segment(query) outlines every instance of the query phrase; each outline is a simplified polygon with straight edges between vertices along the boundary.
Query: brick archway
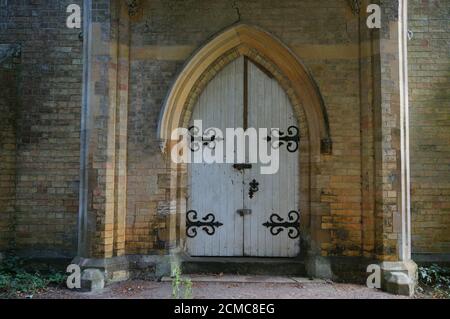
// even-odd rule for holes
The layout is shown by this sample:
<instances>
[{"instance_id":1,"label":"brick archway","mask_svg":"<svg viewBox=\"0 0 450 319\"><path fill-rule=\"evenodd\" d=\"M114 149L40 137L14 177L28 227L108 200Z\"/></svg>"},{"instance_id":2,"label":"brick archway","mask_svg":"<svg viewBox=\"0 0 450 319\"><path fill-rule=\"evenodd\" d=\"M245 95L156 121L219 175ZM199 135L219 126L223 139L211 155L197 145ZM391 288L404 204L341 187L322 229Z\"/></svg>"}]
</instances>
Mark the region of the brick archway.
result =
<instances>
[{"instance_id":1,"label":"brick archway","mask_svg":"<svg viewBox=\"0 0 450 319\"><path fill-rule=\"evenodd\" d=\"M320 225L320 215L318 201L320 190L315 188L316 182L316 169L320 164L321 153L329 153L331 149L331 141L326 111L318 89L310 75L292 52L279 41L267 33L256 28L245 25L239 25L227 30L219 35L196 53L186 65L173 86L168 96L162 111L158 128L158 135L161 141L162 150L167 156L168 167L171 171L169 198L171 212L167 220L169 233L168 238L171 247L176 251L184 246L185 240L185 223L187 179L187 168L185 164L174 164L170 159L170 147L178 141L170 141L172 130L181 127L187 127L192 114L192 110L199 96L211 79L229 63L240 56L245 56L263 67L277 80L288 96L300 126L301 139L299 160L302 168L300 194L302 217L302 224L304 253L320 248L320 240L316 231Z\"/></svg>"}]
</instances>

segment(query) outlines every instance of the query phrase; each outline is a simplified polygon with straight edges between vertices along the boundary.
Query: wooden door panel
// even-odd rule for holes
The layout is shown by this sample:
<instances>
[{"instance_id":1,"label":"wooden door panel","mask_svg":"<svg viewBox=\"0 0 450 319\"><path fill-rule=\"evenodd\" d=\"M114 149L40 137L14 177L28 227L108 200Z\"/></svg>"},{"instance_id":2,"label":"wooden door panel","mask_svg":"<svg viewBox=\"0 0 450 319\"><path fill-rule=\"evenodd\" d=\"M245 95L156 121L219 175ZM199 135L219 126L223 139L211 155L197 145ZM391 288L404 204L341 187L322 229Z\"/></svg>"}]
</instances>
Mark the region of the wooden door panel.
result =
<instances>
[{"instance_id":1,"label":"wooden door panel","mask_svg":"<svg viewBox=\"0 0 450 319\"><path fill-rule=\"evenodd\" d=\"M289 212L298 210L298 176L299 172L298 151L292 153L288 151L286 145L281 145L279 149L279 169L276 174L264 175L260 173L260 163L252 165L252 169L245 172L244 183L244 206L253 212L245 217L244 226L244 255L249 256L280 257L293 257L299 254L299 238L289 238L289 229L281 227L274 228L274 232L283 229L276 236L271 232L271 228L262 225L270 221L271 217L275 213L285 221L289 221ZM256 65L249 61L248 66L248 121L249 127L262 128L279 128L284 134L290 126L298 126L291 105L287 95L275 79L270 77ZM250 184L254 179L259 183L257 191L251 199L248 193Z\"/></svg>"},{"instance_id":2,"label":"wooden door panel","mask_svg":"<svg viewBox=\"0 0 450 319\"><path fill-rule=\"evenodd\" d=\"M189 164L189 188L188 209L197 211L199 219L210 213L214 214L216 221L223 224L211 236L200 228L198 228L196 237L187 239L187 252L193 256L243 256L243 219L235 212L243 206L243 196L242 173L234 169L232 164L215 164ZM225 128L242 127L243 101L243 62L242 58L234 61L224 68L207 86L201 94L193 110L191 125L197 120L202 119L203 130L212 127L221 129L225 135ZM224 136L223 146L226 142ZM203 144L203 148L209 147Z\"/></svg>"}]
</instances>

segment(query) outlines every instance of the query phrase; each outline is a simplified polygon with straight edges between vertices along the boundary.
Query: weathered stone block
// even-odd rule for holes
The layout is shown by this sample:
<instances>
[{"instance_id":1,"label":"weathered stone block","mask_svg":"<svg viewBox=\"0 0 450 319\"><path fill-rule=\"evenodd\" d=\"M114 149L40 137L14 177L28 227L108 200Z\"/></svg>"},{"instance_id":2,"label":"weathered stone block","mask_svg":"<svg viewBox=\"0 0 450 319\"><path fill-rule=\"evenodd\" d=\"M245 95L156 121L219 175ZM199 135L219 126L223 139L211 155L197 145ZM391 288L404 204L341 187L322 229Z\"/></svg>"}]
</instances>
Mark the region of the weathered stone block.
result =
<instances>
[{"instance_id":1,"label":"weathered stone block","mask_svg":"<svg viewBox=\"0 0 450 319\"><path fill-rule=\"evenodd\" d=\"M415 289L417 282L417 266L411 259L410 261L388 262L382 262L380 266L381 266L381 283L382 289L390 293L401 295L411 296L415 293Z\"/></svg>"},{"instance_id":2,"label":"weathered stone block","mask_svg":"<svg viewBox=\"0 0 450 319\"><path fill-rule=\"evenodd\" d=\"M82 274L81 281L81 288L82 290L86 290L92 292L100 291L104 288L105 284L104 274L98 269L85 269Z\"/></svg>"},{"instance_id":3,"label":"weathered stone block","mask_svg":"<svg viewBox=\"0 0 450 319\"><path fill-rule=\"evenodd\" d=\"M333 279L333 273L331 269L330 261L327 258L319 256L309 256L306 263L306 269L308 276L313 277L311 278L329 279Z\"/></svg>"},{"instance_id":4,"label":"weathered stone block","mask_svg":"<svg viewBox=\"0 0 450 319\"><path fill-rule=\"evenodd\" d=\"M117 271L113 271L110 276L111 276L109 280L112 282L117 282L124 281L128 280L130 276L128 271L126 270L121 270Z\"/></svg>"}]
</instances>

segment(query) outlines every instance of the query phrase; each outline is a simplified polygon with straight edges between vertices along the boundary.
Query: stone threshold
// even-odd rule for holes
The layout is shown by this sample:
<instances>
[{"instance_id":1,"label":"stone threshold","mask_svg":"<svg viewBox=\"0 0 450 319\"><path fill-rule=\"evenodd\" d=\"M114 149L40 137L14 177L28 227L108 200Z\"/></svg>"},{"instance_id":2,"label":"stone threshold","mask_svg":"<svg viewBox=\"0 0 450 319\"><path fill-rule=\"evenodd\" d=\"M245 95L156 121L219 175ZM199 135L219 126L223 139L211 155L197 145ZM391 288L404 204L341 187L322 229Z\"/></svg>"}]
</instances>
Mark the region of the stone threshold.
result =
<instances>
[{"instance_id":1,"label":"stone threshold","mask_svg":"<svg viewBox=\"0 0 450 319\"><path fill-rule=\"evenodd\" d=\"M324 284L329 283L329 281L320 279L311 279L303 277L296 277L274 276L254 276L232 275L216 275L210 274L208 275L182 275L181 278L184 279L188 279L194 282L205 282L212 283L216 282L223 283L261 283L284 284ZM174 280L174 278L166 276L161 278L161 282L170 282Z\"/></svg>"},{"instance_id":2,"label":"stone threshold","mask_svg":"<svg viewBox=\"0 0 450 319\"><path fill-rule=\"evenodd\" d=\"M245 257L193 257L183 256L181 259L182 273L186 275L215 274L256 276L303 277L307 276L304 261L298 259L286 258L267 258Z\"/></svg>"}]
</instances>

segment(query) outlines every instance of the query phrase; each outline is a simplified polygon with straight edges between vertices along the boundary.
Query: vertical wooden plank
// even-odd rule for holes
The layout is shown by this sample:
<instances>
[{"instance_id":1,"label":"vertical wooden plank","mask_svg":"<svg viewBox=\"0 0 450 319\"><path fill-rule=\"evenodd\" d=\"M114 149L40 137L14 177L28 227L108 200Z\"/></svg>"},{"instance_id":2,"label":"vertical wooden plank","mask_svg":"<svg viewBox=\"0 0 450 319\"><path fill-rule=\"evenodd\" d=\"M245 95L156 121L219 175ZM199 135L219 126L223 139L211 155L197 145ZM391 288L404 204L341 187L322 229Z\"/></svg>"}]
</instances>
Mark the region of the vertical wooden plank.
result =
<instances>
[{"instance_id":1,"label":"vertical wooden plank","mask_svg":"<svg viewBox=\"0 0 450 319\"><path fill-rule=\"evenodd\" d=\"M245 192L243 183L243 172L235 172L239 177L235 179L233 185L232 185L234 197L234 205L232 213L234 217L234 231L236 240L235 241L235 255L244 256L244 219L235 212L239 209L244 208L244 194ZM243 58L239 58L235 64L236 76L237 81L234 82L234 92L236 92L234 114L235 129L237 127L244 126L242 114L243 114L243 107L242 103L244 95L243 89L244 73L244 65Z\"/></svg>"},{"instance_id":2,"label":"vertical wooden plank","mask_svg":"<svg viewBox=\"0 0 450 319\"><path fill-rule=\"evenodd\" d=\"M249 66L248 59L247 57L244 57L243 76L243 124L243 128L245 131L248 127L248 102L249 104L248 88L249 82L248 75L249 69L248 71Z\"/></svg>"},{"instance_id":3,"label":"vertical wooden plank","mask_svg":"<svg viewBox=\"0 0 450 319\"><path fill-rule=\"evenodd\" d=\"M249 113L254 114L254 90L251 90L249 87L249 83L252 83L256 80L253 78L253 74L249 68L251 68L251 63L248 63L248 60L245 56L244 61L244 77L243 81L244 85L244 116L244 130L248 129ZM244 248L244 256L254 256L253 248L256 246L252 240L252 218L249 216L242 217L243 221ZM248 209L252 208L248 201L249 175L249 171L246 170L242 172L243 176L243 208ZM248 151L246 155L246 159L248 162ZM255 121L252 117L252 125ZM249 88L250 90L250 95L249 92Z\"/></svg>"},{"instance_id":4,"label":"vertical wooden plank","mask_svg":"<svg viewBox=\"0 0 450 319\"><path fill-rule=\"evenodd\" d=\"M289 175L293 173L289 171L289 165L287 155L286 146L284 145L280 147L280 190L281 194L280 201L280 210L279 215L282 216L285 221L287 218L289 207L293 207L293 203L288 203L289 197L289 193L293 191L293 187L289 183ZM280 131L287 133L288 124L287 121L287 112L283 98L285 94L282 90L278 90L278 95L279 107L281 112ZM288 235L288 231L286 228L277 238L280 242L280 248L278 254L280 256L287 256Z\"/></svg>"}]
</instances>

